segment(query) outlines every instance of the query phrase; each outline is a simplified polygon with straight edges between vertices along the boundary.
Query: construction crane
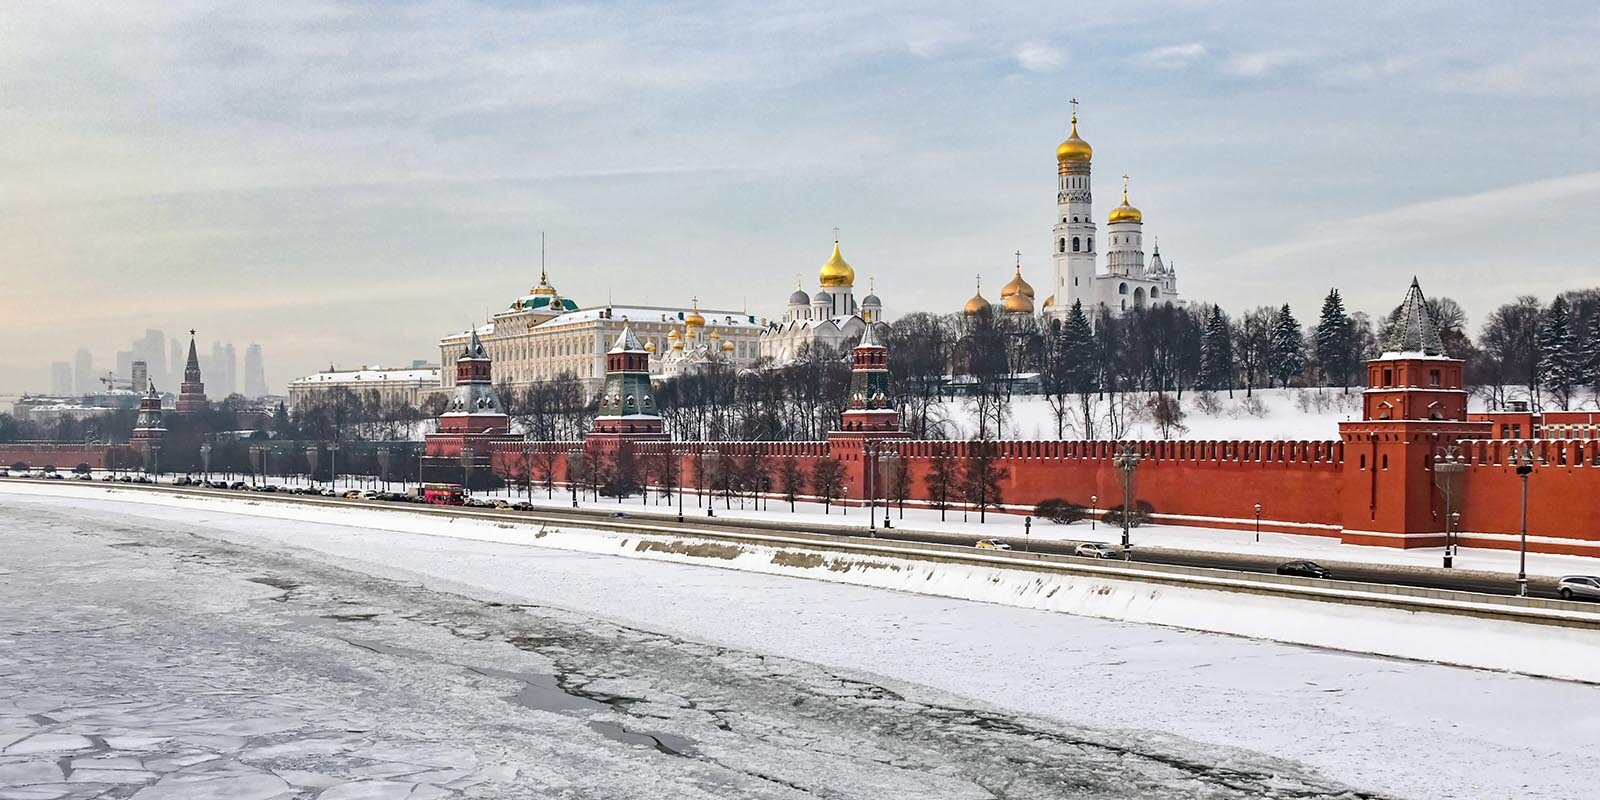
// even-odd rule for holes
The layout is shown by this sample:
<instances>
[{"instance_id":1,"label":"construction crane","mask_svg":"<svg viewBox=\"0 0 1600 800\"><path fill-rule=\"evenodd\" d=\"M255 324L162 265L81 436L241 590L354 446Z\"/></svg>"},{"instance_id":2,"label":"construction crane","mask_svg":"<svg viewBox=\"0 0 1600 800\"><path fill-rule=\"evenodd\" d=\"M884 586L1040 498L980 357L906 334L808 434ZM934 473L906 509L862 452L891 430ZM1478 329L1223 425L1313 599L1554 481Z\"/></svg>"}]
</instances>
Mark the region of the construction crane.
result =
<instances>
[{"instance_id":1,"label":"construction crane","mask_svg":"<svg viewBox=\"0 0 1600 800\"><path fill-rule=\"evenodd\" d=\"M131 379L118 377L112 372L108 372L106 375L98 379L105 387L105 391L114 391L120 389L133 389Z\"/></svg>"}]
</instances>

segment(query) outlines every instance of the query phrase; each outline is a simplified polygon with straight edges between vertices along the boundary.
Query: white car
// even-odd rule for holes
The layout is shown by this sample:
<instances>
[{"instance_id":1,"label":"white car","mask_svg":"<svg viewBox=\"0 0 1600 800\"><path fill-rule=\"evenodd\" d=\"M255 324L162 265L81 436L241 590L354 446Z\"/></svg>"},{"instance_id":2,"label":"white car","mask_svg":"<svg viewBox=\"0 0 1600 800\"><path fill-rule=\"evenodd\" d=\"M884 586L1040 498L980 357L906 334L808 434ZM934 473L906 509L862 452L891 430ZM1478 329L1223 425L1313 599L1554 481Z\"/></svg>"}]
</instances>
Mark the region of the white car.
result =
<instances>
[{"instance_id":1,"label":"white car","mask_svg":"<svg viewBox=\"0 0 1600 800\"><path fill-rule=\"evenodd\" d=\"M1600 600L1600 577L1594 576L1573 575L1560 578L1556 589L1561 597L1568 600L1579 599Z\"/></svg>"},{"instance_id":2,"label":"white car","mask_svg":"<svg viewBox=\"0 0 1600 800\"><path fill-rule=\"evenodd\" d=\"M1005 542L995 539L983 539L977 541L975 546L980 549L1012 550L1011 546Z\"/></svg>"},{"instance_id":3,"label":"white car","mask_svg":"<svg viewBox=\"0 0 1600 800\"><path fill-rule=\"evenodd\" d=\"M1087 542L1076 545L1073 552L1074 556L1099 559L1111 559L1118 557L1118 551L1106 543Z\"/></svg>"}]
</instances>

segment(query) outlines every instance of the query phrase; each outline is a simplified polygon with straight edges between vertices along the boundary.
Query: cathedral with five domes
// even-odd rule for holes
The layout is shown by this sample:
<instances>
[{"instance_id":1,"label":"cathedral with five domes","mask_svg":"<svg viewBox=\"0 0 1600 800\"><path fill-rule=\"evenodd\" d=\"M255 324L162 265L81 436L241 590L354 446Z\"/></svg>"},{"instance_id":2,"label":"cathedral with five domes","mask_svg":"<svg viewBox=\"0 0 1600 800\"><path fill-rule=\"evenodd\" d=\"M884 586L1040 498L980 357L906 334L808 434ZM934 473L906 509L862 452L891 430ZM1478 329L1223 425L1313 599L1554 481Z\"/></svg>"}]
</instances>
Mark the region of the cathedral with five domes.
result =
<instances>
[{"instance_id":1,"label":"cathedral with five domes","mask_svg":"<svg viewBox=\"0 0 1600 800\"><path fill-rule=\"evenodd\" d=\"M859 338L868 326L882 324L884 311L881 299L871 290L858 304L854 296L855 269L843 258L836 235L832 255L820 268L816 293L809 295L799 286L791 295L783 319L770 322L760 338L760 355L778 365L788 364L802 357L808 349L823 345L838 350L848 349Z\"/></svg>"}]
</instances>

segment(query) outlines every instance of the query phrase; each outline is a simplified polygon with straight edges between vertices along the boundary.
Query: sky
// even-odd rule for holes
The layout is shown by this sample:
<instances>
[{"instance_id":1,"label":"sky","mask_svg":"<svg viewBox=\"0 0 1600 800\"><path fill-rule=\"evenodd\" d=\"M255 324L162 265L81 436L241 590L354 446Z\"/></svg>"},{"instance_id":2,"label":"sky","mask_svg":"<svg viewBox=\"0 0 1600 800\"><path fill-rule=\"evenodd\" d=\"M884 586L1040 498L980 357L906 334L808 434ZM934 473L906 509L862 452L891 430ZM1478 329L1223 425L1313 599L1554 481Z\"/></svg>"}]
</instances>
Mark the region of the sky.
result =
<instances>
[{"instance_id":1,"label":"sky","mask_svg":"<svg viewBox=\"0 0 1600 800\"><path fill-rule=\"evenodd\" d=\"M264 347L271 386L321 368L438 359L437 339L506 306L537 280L543 231L552 283L579 303L701 304L777 317L798 276L812 289L837 227L860 286L873 279L890 318L912 310L955 311L972 293L975 274L997 289L1020 250L1025 277L1047 284L1057 146L1077 97L1082 135L1095 147L1096 214L1113 206L1123 172L1184 298L1235 310L1287 302L1309 324L1329 288L1339 287L1351 309L1379 313L1396 305L1413 273L1429 294L1457 298L1475 328L1499 302L1600 284L1593 234L1600 200L1600 6L1592 3L1017 2L439 2L10 2L0 2L0 394L48 388L49 365L86 346L103 366L147 327Z\"/></svg>"}]
</instances>

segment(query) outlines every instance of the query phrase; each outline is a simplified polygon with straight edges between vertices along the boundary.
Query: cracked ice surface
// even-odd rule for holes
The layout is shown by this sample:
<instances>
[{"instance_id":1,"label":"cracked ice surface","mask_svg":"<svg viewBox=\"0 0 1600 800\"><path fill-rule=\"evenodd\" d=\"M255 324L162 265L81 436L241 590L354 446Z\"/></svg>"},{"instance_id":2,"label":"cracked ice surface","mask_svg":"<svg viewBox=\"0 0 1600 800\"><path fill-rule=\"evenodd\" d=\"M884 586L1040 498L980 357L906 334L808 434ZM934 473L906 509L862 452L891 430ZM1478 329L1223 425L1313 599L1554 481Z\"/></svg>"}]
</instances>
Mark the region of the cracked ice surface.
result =
<instances>
[{"instance_id":1,"label":"cracked ice surface","mask_svg":"<svg viewBox=\"0 0 1600 800\"><path fill-rule=\"evenodd\" d=\"M1344 700L1372 682L1405 694L1429 691L1428 677L1471 692L1461 702L1595 719L1595 688L1381 660L785 578L377 531L95 502L43 503L0 503L0 597L0 797L139 798L723 797L966 798L1507 796L1561 796L1582 775L1593 733L1558 748L1543 738L1503 744L1468 726L1443 753L1454 773L1444 785L1420 782L1435 771L1390 747L1426 724L1435 735L1459 722L1446 714L1384 728L1369 706ZM1283 750L1358 751L1385 764L1380 780L1367 780L1360 763L1325 759L1323 771L1235 746L1258 743L1235 728L1295 732ZM1221 660L1270 692L1286 681L1312 687L1273 697L1279 719L1234 695L1218 698L1209 660ZM944 691L904 680L949 678L904 663L937 664L946 649L966 661L966 676ZM990 635L950 639L954 620L976 620ZM1126 707L1138 698L1168 714L1153 719ZM1199 724L1201 717L1239 717L1236 726ZM1125 685L1097 678L1103 668L1131 678Z\"/></svg>"}]
</instances>

